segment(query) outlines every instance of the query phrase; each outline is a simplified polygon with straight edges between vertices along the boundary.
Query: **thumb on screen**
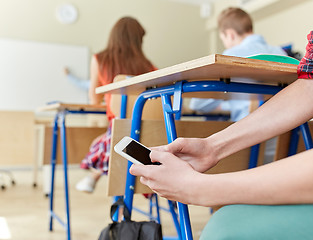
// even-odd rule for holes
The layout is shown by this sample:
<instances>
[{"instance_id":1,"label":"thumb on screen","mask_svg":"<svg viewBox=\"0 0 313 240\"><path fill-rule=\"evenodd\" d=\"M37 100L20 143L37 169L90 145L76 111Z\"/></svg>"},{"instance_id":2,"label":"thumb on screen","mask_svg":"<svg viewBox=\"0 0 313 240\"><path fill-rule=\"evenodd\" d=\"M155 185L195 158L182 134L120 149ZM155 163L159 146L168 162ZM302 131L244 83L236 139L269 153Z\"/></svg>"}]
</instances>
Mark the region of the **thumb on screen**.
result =
<instances>
[{"instance_id":1,"label":"thumb on screen","mask_svg":"<svg viewBox=\"0 0 313 240\"><path fill-rule=\"evenodd\" d=\"M150 154L151 161L154 162L158 162L162 163L162 164L166 162L168 157L169 157L169 153L167 152L160 151L154 150L152 150Z\"/></svg>"}]
</instances>

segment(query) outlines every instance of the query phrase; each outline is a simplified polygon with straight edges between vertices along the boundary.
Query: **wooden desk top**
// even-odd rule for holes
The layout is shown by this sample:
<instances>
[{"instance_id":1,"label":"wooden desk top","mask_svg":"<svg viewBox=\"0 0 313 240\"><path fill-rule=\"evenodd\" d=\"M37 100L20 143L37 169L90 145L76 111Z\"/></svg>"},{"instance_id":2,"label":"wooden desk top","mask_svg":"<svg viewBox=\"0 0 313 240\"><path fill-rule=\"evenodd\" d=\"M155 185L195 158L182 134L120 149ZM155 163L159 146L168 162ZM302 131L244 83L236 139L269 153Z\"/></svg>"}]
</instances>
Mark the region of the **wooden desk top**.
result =
<instances>
[{"instance_id":1,"label":"wooden desk top","mask_svg":"<svg viewBox=\"0 0 313 240\"><path fill-rule=\"evenodd\" d=\"M156 87L170 85L177 81L186 80L194 81L195 80L219 80L222 78L248 78L253 79L259 82L267 83L276 85L280 83L289 84L297 79L297 65L258 60L214 54L208 56L183 63L137 76L128 79L103 86L97 88L95 93L109 93L135 95L140 94L148 88L158 86Z\"/></svg>"},{"instance_id":2,"label":"wooden desk top","mask_svg":"<svg viewBox=\"0 0 313 240\"><path fill-rule=\"evenodd\" d=\"M45 111L55 111L70 110L77 111L81 110L86 111L101 111L105 112L106 110L106 106L104 105L97 105L81 104L77 104L59 103L55 103L53 104L49 104L45 106L39 108L36 110L40 112Z\"/></svg>"}]
</instances>

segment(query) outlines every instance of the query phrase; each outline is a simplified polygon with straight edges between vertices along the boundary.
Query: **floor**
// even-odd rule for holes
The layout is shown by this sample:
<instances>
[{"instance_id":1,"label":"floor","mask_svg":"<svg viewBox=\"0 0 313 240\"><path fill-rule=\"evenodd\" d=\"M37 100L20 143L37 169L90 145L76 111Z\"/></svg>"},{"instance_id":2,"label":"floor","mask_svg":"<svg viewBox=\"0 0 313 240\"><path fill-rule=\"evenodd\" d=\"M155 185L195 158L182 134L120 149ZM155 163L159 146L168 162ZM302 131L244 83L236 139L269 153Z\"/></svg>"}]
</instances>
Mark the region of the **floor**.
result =
<instances>
[{"instance_id":1,"label":"floor","mask_svg":"<svg viewBox=\"0 0 313 240\"><path fill-rule=\"evenodd\" d=\"M41 182L42 176L40 171L38 178L39 180L37 188L33 188L33 173L29 170L17 170L13 172L17 184L13 186L8 185L7 189L3 191L0 190L0 239L25 240L66 240L65 232L59 223L55 221L53 233L48 231L48 212L49 200L44 195ZM76 182L81 178L85 176L86 172L77 168L69 169L71 218L72 240L93 240L98 239L99 233L107 224L111 222L109 215L109 210L111 202L111 197L105 197L106 177L101 178L94 193L88 194L76 191L74 187ZM210 217L210 209L196 206L189 206L190 213L192 224L194 239L199 239L201 231ZM56 197L55 208L60 217L64 217L63 175L60 168L56 173ZM176 232L169 214L163 211L161 217L163 234L166 236L175 236ZM134 205L146 211L149 203L142 195L136 195L134 201ZM133 220L148 220L144 216L138 213L134 212L132 216ZM8 226L10 238L4 236L6 225ZM166 199L161 199L161 205L166 207Z\"/></svg>"}]
</instances>

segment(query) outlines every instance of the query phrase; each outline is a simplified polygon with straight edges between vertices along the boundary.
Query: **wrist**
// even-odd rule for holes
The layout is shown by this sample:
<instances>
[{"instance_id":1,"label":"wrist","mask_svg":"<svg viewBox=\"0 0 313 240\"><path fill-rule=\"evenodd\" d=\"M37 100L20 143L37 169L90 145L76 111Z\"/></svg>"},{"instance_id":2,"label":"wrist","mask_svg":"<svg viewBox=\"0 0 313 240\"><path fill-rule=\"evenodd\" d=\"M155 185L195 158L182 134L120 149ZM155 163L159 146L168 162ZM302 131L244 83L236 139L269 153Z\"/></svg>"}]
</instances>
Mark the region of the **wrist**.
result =
<instances>
[{"instance_id":1,"label":"wrist","mask_svg":"<svg viewBox=\"0 0 313 240\"><path fill-rule=\"evenodd\" d=\"M210 188L210 183L208 178L205 177L209 175L207 174L196 172L192 178L193 179L188 181L188 189L190 189L191 190L187 192L189 193L185 195L186 202L184 203L189 204L201 206L208 206L207 201L208 203L208 196L205 194L203 194L204 190L205 192L209 191L207 189L205 190L204 188Z\"/></svg>"},{"instance_id":2,"label":"wrist","mask_svg":"<svg viewBox=\"0 0 313 240\"><path fill-rule=\"evenodd\" d=\"M207 149L211 150L210 151L210 155L214 158L216 162L215 161L216 165L220 160L224 158L225 153L224 153L223 149L225 149L226 143L226 141L221 138L220 138L218 133L216 133L206 138L206 141Z\"/></svg>"},{"instance_id":3,"label":"wrist","mask_svg":"<svg viewBox=\"0 0 313 240\"><path fill-rule=\"evenodd\" d=\"M242 141L242 139L246 140L250 138L247 135L244 131L239 131L238 128L238 123L240 122L236 122L225 129L210 136L206 139L208 145L212 151L212 152L217 160L216 164L217 163L222 159L223 159L234 153L239 151L251 145L246 141Z\"/></svg>"},{"instance_id":4,"label":"wrist","mask_svg":"<svg viewBox=\"0 0 313 240\"><path fill-rule=\"evenodd\" d=\"M193 187L190 196L192 196L191 203L192 204L207 207L211 207L219 205L221 200L219 195L220 189L217 188L218 182L216 178L216 175L212 174L206 174L200 173L195 177L193 183L192 181Z\"/></svg>"},{"instance_id":5,"label":"wrist","mask_svg":"<svg viewBox=\"0 0 313 240\"><path fill-rule=\"evenodd\" d=\"M201 174L196 178L194 182L193 195L194 200L193 204L202 206L207 207L212 207L225 205L242 203L242 191L240 191L241 187L234 183L234 179L232 174L229 173L225 174Z\"/></svg>"}]
</instances>

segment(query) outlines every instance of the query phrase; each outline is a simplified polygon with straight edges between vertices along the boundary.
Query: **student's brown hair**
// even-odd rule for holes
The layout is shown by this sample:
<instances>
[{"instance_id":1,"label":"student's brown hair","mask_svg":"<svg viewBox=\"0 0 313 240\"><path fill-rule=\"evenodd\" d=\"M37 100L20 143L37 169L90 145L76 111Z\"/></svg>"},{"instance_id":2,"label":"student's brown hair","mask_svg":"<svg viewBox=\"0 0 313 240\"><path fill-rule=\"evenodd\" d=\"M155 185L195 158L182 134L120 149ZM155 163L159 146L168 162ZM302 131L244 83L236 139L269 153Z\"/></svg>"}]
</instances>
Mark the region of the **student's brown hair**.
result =
<instances>
[{"instance_id":1,"label":"student's brown hair","mask_svg":"<svg viewBox=\"0 0 313 240\"><path fill-rule=\"evenodd\" d=\"M223 32L227 29L233 29L240 35L242 35L246 33L250 33L253 31L253 27L252 20L249 14L247 13L243 10L239 8L230 7L222 11L218 18L218 27L221 32Z\"/></svg>"},{"instance_id":2,"label":"student's brown hair","mask_svg":"<svg viewBox=\"0 0 313 240\"><path fill-rule=\"evenodd\" d=\"M114 77L119 74L137 75L145 73L151 71L153 68L153 66L149 60L145 56L142 50L143 35L144 37L145 33L144 29L137 20L131 17L123 17L114 25L111 31L106 49L96 55L99 62L99 71L101 72L106 71L108 81L112 82Z\"/></svg>"}]
</instances>

